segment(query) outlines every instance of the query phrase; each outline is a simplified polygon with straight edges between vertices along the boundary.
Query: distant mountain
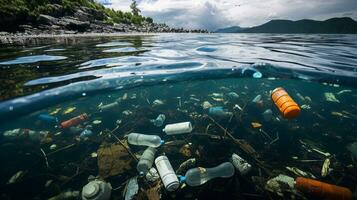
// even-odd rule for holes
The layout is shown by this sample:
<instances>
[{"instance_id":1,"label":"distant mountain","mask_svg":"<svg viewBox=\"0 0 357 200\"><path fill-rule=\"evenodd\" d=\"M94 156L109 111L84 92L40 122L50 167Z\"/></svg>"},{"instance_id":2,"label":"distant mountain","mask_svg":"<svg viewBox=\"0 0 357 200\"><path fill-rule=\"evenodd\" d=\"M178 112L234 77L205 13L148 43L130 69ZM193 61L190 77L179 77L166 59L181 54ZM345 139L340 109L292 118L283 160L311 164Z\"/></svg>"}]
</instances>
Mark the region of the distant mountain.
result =
<instances>
[{"instance_id":1,"label":"distant mountain","mask_svg":"<svg viewBox=\"0 0 357 200\"><path fill-rule=\"evenodd\" d=\"M237 26L233 26L231 27L230 27L219 29L214 32L219 33L234 33L239 32L245 29L246 28L244 28Z\"/></svg>"},{"instance_id":2,"label":"distant mountain","mask_svg":"<svg viewBox=\"0 0 357 200\"><path fill-rule=\"evenodd\" d=\"M306 19L296 21L284 20L272 20L262 25L258 26L235 31L235 33L311 33L344 34L357 34L357 22L350 18L345 17L343 18L333 18L323 21L318 21Z\"/></svg>"}]
</instances>

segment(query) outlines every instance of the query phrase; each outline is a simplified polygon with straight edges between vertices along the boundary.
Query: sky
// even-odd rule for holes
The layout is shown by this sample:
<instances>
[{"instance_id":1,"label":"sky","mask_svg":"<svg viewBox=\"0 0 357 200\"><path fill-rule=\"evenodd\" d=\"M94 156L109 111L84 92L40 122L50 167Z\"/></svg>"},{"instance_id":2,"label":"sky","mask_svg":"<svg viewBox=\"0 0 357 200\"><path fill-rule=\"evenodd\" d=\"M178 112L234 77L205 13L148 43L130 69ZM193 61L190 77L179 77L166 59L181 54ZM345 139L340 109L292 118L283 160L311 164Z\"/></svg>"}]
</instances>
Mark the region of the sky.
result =
<instances>
[{"instance_id":1,"label":"sky","mask_svg":"<svg viewBox=\"0 0 357 200\"><path fill-rule=\"evenodd\" d=\"M250 27L262 24L273 19L288 19L292 20L307 19L323 20L334 17L350 17L357 20L357 0L137 0L138 6L144 16L153 18L155 22L165 23L173 27L180 27L192 29L206 29L212 31L221 28L232 26ZM100 1L105 1L110 4L105 6L112 8L125 11L130 11L130 7L131 0L97 0Z\"/></svg>"}]
</instances>

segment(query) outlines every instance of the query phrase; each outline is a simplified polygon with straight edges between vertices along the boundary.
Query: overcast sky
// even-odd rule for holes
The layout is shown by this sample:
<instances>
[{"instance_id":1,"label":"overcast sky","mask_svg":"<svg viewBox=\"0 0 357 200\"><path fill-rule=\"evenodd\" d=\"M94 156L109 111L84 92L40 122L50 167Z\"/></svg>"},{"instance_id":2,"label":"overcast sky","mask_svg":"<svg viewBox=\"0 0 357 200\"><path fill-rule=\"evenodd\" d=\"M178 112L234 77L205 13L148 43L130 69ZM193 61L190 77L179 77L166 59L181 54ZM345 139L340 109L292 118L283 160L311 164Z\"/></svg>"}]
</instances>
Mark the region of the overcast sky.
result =
<instances>
[{"instance_id":1,"label":"overcast sky","mask_svg":"<svg viewBox=\"0 0 357 200\"><path fill-rule=\"evenodd\" d=\"M345 16L357 19L357 0L137 0L138 4L144 16L152 17L157 22L163 22L171 26L189 28L202 28L210 30L215 30L219 28L237 25L243 27L259 25L273 19L287 19L296 20L305 18L322 20L333 17L340 17ZM130 11L130 7L131 0L106 0L112 4L106 7L127 11Z\"/></svg>"}]
</instances>

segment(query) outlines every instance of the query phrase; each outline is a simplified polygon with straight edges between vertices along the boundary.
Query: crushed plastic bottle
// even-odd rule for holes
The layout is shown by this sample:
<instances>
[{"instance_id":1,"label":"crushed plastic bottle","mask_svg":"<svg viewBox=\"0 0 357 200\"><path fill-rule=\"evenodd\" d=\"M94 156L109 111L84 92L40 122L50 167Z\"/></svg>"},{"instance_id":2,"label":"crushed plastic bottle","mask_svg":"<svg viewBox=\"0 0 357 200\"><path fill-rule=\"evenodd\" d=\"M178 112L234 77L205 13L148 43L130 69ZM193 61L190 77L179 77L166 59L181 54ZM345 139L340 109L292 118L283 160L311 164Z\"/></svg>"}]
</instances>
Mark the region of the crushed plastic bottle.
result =
<instances>
[{"instance_id":1,"label":"crushed plastic bottle","mask_svg":"<svg viewBox=\"0 0 357 200\"><path fill-rule=\"evenodd\" d=\"M251 170L252 166L245 160L236 154L234 152L231 157L231 162L236 169L243 175L247 173Z\"/></svg>"},{"instance_id":2,"label":"crushed plastic bottle","mask_svg":"<svg viewBox=\"0 0 357 200\"><path fill-rule=\"evenodd\" d=\"M139 189L138 181L137 180L137 176L130 178L130 180L128 182L124 191L124 194L125 200L132 200L137 193L138 193Z\"/></svg>"},{"instance_id":3,"label":"crushed plastic bottle","mask_svg":"<svg viewBox=\"0 0 357 200\"><path fill-rule=\"evenodd\" d=\"M155 157L156 149L152 147L148 147L143 153L137 165L137 171L141 174L139 175L144 175L148 173L149 169L152 167Z\"/></svg>"},{"instance_id":4,"label":"crushed plastic bottle","mask_svg":"<svg viewBox=\"0 0 357 200\"><path fill-rule=\"evenodd\" d=\"M233 176L235 172L234 166L230 162L226 162L212 168L206 168L200 167L191 169L187 171L183 179L183 181L185 181L187 185L192 186L199 186L205 183L210 180L218 177L227 178Z\"/></svg>"},{"instance_id":5,"label":"crushed plastic bottle","mask_svg":"<svg viewBox=\"0 0 357 200\"><path fill-rule=\"evenodd\" d=\"M162 130L168 135L175 135L180 134L189 133L191 132L193 128L191 122L183 122L181 123L169 124L165 126L166 127Z\"/></svg>"},{"instance_id":6,"label":"crushed plastic bottle","mask_svg":"<svg viewBox=\"0 0 357 200\"><path fill-rule=\"evenodd\" d=\"M159 116L155 119L150 120L150 122L154 124L154 126L159 127L161 127L166 119L166 116L163 114L159 114L161 115L157 115Z\"/></svg>"},{"instance_id":7,"label":"crushed plastic bottle","mask_svg":"<svg viewBox=\"0 0 357 200\"><path fill-rule=\"evenodd\" d=\"M130 133L128 136L128 143L132 145L145 146L154 147L158 147L165 142L158 136L156 135L148 135L137 133Z\"/></svg>"},{"instance_id":8,"label":"crushed plastic bottle","mask_svg":"<svg viewBox=\"0 0 357 200\"><path fill-rule=\"evenodd\" d=\"M221 106L216 106L218 107L213 107L209 108L208 112L210 116L225 118L228 118L232 116L233 114L234 113L230 112L226 109Z\"/></svg>"}]
</instances>

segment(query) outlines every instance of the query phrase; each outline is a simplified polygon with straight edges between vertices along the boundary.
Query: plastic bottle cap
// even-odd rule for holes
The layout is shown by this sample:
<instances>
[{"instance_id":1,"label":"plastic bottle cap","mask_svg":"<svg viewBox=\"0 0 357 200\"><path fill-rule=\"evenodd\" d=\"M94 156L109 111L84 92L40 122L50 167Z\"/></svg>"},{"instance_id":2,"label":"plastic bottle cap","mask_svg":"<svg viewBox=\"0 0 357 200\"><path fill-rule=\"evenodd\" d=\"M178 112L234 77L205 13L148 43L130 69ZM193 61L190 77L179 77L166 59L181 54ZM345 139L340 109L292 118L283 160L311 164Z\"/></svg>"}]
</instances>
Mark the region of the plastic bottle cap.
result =
<instances>
[{"instance_id":1,"label":"plastic bottle cap","mask_svg":"<svg viewBox=\"0 0 357 200\"><path fill-rule=\"evenodd\" d=\"M179 181L181 184L185 182L186 181L186 177L184 176L178 175Z\"/></svg>"},{"instance_id":2,"label":"plastic bottle cap","mask_svg":"<svg viewBox=\"0 0 357 200\"><path fill-rule=\"evenodd\" d=\"M162 140L160 141L160 145L162 145L166 142L163 140Z\"/></svg>"},{"instance_id":3,"label":"plastic bottle cap","mask_svg":"<svg viewBox=\"0 0 357 200\"><path fill-rule=\"evenodd\" d=\"M83 189L82 194L83 192L83 196L85 196L87 198L91 198L97 195L100 189L98 184L96 183L88 183Z\"/></svg>"},{"instance_id":4,"label":"plastic bottle cap","mask_svg":"<svg viewBox=\"0 0 357 200\"><path fill-rule=\"evenodd\" d=\"M139 176L144 176L144 172L140 171L139 174Z\"/></svg>"}]
</instances>

